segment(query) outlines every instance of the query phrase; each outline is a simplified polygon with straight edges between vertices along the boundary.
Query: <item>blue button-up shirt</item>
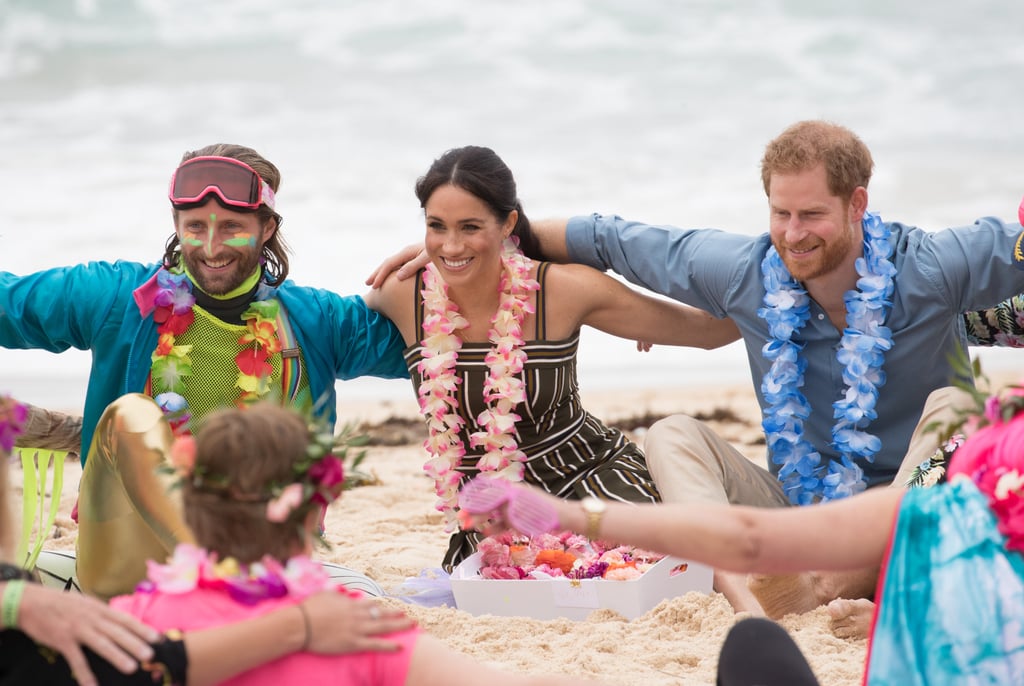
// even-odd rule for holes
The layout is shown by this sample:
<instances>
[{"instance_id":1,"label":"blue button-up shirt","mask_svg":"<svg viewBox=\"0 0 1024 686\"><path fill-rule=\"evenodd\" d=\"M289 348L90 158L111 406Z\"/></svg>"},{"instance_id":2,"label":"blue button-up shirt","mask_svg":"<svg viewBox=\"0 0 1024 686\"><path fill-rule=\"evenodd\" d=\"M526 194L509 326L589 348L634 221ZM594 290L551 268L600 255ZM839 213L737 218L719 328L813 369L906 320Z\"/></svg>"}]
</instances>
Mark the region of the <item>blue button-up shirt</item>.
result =
<instances>
[{"instance_id":1,"label":"blue button-up shirt","mask_svg":"<svg viewBox=\"0 0 1024 686\"><path fill-rule=\"evenodd\" d=\"M869 486L891 482L899 468L929 392L952 383L955 375L952 360L967 345L960 312L986 308L1024 290L1024 270L1013 267L1013 250L1022 226L984 217L972 225L933 232L888 222L895 250L892 260L897 270L891 311L885 323L893 333L893 348L885 354L886 383L880 389L877 407L878 417L865 428L882 440L882 447L872 464L859 460ZM688 229L648 225L597 214L570 219L566 238L571 260L603 270L611 269L635 284L735 321L743 338L759 405L766 407L760 384L771 364L760 352L768 339L767 324L756 315L765 295L760 266L771 243L768 234L752 237L709 229ZM830 445L834 402L844 394L843 367L835 358L842 334L831 322L822 307L811 300L809 321L792 339L804 345L802 356L807 360L803 391L813 411L804 424L805 436L826 459L839 458ZM773 474L780 468L768 460Z\"/></svg>"}]
</instances>

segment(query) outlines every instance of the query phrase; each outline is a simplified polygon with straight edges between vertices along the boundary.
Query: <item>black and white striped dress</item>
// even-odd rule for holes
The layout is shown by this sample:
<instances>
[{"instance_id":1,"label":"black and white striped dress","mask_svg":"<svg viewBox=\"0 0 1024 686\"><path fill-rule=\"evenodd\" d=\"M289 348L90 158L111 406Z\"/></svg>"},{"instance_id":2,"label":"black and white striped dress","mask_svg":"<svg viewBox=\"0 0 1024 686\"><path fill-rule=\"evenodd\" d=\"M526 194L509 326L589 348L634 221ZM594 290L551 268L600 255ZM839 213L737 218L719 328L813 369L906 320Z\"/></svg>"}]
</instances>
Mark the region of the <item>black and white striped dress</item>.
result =
<instances>
[{"instance_id":1,"label":"black and white striped dress","mask_svg":"<svg viewBox=\"0 0 1024 686\"><path fill-rule=\"evenodd\" d=\"M564 340L545 340L544 277L548 263L541 263L537 277L541 287L537 294L536 339L526 342L523 348L528 357L521 376L525 384L527 400L514 410L521 418L517 425L519 447L528 456L523 479L559 497L577 500L589 495L605 499L629 502L657 502L659 497L641 450L618 430L607 427L583 408L580 401L576 369L579 332ZM487 373L485 358L491 347L489 343L465 342L460 350L456 373L462 378L457 393L460 414L466 422L461 438L467 451L459 470L470 478L477 473L476 464L482 453L469 447L469 434L480 429L474 418L486 408L483 398L483 386ZM480 537L476 532L460 532L453 535L443 565L448 571L473 552ZM405 349L404 356L416 390L423 379L416 368L422 357L422 346L418 343ZM423 304L418 295L422 289L422 272L417 278L417 329L422 329Z\"/></svg>"}]
</instances>

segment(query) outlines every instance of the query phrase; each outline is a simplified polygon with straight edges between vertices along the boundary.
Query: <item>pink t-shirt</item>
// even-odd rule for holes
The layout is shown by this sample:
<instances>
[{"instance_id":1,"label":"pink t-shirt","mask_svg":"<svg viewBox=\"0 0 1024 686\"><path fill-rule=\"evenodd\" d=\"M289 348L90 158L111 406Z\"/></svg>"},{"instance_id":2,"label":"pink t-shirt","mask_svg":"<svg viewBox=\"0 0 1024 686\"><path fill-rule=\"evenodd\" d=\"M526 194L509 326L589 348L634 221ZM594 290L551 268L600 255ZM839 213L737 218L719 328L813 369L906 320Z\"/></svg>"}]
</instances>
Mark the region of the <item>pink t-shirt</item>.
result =
<instances>
[{"instance_id":1,"label":"pink t-shirt","mask_svg":"<svg viewBox=\"0 0 1024 686\"><path fill-rule=\"evenodd\" d=\"M281 686L285 684L329 683L341 686L403 686L419 630L413 629L386 636L401 644L401 650L394 653L370 652L330 656L301 653L293 653L243 673L222 683L241 686ZM184 594L137 593L112 599L109 605L134 616L158 630L178 629L184 631L215 627L262 615L274 610L298 604L297 599L288 597L266 600L251 606L236 602L225 592L207 589L197 589ZM340 588L339 592L352 593Z\"/></svg>"}]
</instances>

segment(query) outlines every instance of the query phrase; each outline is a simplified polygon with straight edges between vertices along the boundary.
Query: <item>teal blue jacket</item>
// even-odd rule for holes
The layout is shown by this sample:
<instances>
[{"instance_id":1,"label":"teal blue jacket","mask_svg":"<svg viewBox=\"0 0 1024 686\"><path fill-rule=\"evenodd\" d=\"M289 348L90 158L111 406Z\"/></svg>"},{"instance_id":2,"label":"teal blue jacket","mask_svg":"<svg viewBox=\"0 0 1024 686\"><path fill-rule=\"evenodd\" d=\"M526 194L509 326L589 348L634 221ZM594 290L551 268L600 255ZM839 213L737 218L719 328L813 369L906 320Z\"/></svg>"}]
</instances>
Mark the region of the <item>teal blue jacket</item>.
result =
<instances>
[{"instance_id":1,"label":"teal blue jacket","mask_svg":"<svg viewBox=\"0 0 1024 686\"><path fill-rule=\"evenodd\" d=\"M15 349L41 349L60 353L72 347L93 352L85 404L81 455L84 464L95 426L107 405L125 393L143 391L158 337L153 317L142 317L132 292L152 277L160 265L120 261L98 262L46 270L21 277L0 271L0 347ZM408 378L408 372L401 354L405 345L396 327L387 318L368 308L361 296L344 296L325 290L299 286L288 280L277 289L277 297L285 307L304 361L312 399L324 398L332 426L336 419L335 380L369 376L388 378Z\"/></svg>"}]
</instances>

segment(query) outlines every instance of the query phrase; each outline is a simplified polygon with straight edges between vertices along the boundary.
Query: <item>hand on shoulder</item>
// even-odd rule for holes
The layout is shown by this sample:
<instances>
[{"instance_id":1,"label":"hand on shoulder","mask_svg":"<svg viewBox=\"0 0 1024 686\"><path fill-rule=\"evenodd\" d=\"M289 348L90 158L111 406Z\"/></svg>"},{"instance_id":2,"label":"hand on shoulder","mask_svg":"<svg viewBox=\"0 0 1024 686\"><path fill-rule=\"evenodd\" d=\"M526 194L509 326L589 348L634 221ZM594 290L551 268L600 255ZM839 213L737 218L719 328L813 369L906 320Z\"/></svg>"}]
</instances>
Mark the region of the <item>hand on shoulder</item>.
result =
<instances>
[{"instance_id":1,"label":"hand on shoulder","mask_svg":"<svg viewBox=\"0 0 1024 686\"><path fill-rule=\"evenodd\" d=\"M81 648L86 645L123 673L130 673L139 668L139 662L153 658L153 650L149 644L160 639L159 633L130 616L109 607L101 601L90 596L64 592L28 582L24 589L18 613L18 627L36 642L60 652L67 660L72 672L80 684L91 685L96 683Z\"/></svg>"},{"instance_id":2,"label":"hand on shoulder","mask_svg":"<svg viewBox=\"0 0 1024 686\"><path fill-rule=\"evenodd\" d=\"M403 248L398 252L384 259L381 263L367 278L364 283L374 289L379 289L393 272L398 280L405 280L414 275L429 262L423 242L411 244Z\"/></svg>"}]
</instances>

